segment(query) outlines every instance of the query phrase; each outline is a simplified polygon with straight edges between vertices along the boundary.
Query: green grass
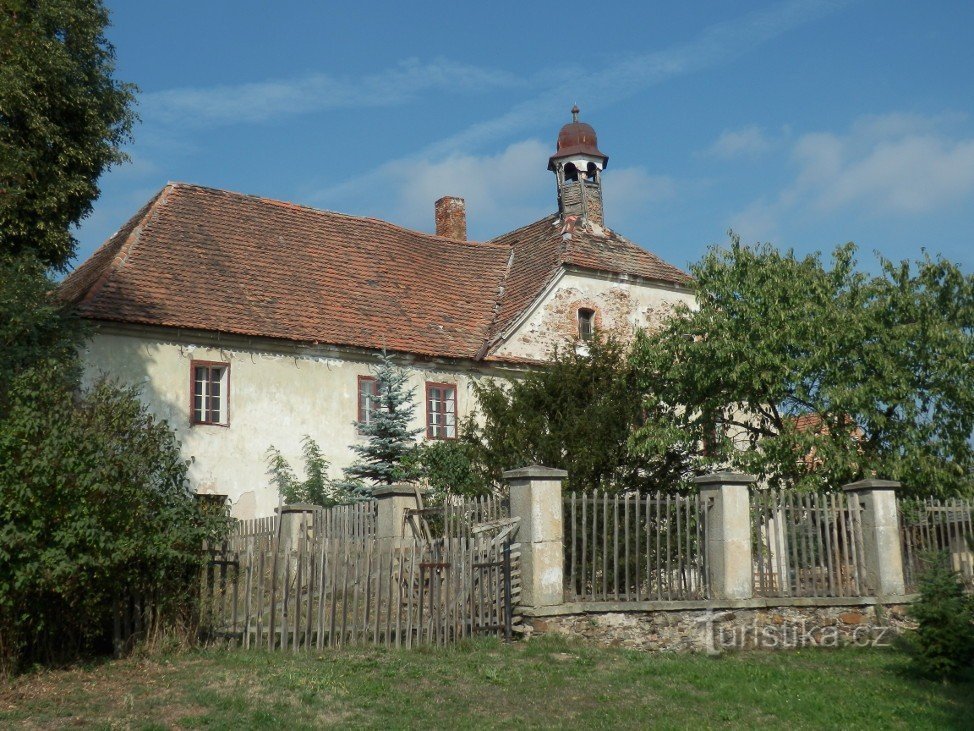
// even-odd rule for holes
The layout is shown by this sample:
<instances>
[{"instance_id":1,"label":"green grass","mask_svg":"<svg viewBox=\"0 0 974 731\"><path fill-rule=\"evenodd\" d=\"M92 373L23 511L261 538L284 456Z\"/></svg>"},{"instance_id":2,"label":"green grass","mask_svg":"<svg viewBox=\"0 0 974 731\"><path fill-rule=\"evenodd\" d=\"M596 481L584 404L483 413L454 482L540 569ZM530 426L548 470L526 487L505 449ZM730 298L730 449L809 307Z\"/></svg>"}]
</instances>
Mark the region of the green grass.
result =
<instances>
[{"instance_id":1,"label":"green grass","mask_svg":"<svg viewBox=\"0 0 974 731\"><path fill-rule=\"evenodd\" d=\"M178 655L107 662L84 668L39 672L22 676L0 689L0 727L230 728L311 728L331 725L392 728L495 728L736 727L969 728L974 716L974 681L950 685L910 678L906 670L908 658L897 650L847 649L728 654L719 657L653 654L597 647L551 638L507 646L490 640L456 647L393 651L363 648L296 656L280 653L207 650Z\"/></svg>"}]
</instances>

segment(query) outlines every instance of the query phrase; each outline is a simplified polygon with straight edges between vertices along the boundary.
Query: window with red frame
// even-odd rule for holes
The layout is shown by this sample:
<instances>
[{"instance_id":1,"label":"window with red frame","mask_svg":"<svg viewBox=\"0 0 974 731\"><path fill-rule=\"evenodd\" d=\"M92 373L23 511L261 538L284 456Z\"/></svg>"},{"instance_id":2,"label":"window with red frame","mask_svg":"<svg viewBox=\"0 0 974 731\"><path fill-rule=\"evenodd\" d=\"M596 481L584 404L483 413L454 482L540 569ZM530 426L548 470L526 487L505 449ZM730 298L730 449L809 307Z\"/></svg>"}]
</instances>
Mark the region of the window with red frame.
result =
<instances>
[{"instance_id":1,"label":"window with red frame","mask_svg":"<svg viewBox=\"0 0 974 731\"><path fill-rule=\"evenodd\" d=\"M192 424L228 425L229 371L229 363L214 363L194 361L191 365L192 389Z\"/></svg>"},{"instance_id":2,"label":"window with red frame","mask_svg":"<svg viewBox=\"0 0 974 731\"><path fill-rule=\"evenodd\" d=\"M428 439L455 439L457 434L456 419L456 384L426 383L426 392L427 435Z\"/></svg>"},{"instance_id":3,"label":"window with red frame","mask_svg":"<svg viewBox=\"0 0 974 731\"><path fill-rule=\"evenodd\" d=\"M376 378L368 376L358 376L358 423L360 427L371 423L374 413L379 407L379 399L378 386Z\"/></svg>"}]
</instances>

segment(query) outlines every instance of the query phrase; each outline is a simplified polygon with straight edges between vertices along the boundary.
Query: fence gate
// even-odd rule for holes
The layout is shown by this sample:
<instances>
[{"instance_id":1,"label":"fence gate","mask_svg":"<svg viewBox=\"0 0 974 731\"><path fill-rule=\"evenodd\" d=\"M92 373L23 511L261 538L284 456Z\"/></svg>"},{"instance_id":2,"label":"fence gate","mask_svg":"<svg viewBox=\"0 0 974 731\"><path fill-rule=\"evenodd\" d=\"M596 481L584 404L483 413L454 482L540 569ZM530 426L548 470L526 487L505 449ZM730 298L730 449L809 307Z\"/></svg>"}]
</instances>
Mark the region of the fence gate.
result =
<instances>
[{"instance_id":1,"label":"fence gate","mask_svg":"<svg viewBox=\"0 0 974 731\"><path fill-rule=\"evenodd\" d=\"M509 536L480 536L387 542L373 538L360 539L336 538L303 530L291 536L274 534L241 536L213 552L201 579L203 627L209 637L234 639L246 647L297 650L360 644L403 646L452 643L468 637L494 635L510 639L513 607L519 594L516 566L520 552Z\"/></svg>"}]
</instances>

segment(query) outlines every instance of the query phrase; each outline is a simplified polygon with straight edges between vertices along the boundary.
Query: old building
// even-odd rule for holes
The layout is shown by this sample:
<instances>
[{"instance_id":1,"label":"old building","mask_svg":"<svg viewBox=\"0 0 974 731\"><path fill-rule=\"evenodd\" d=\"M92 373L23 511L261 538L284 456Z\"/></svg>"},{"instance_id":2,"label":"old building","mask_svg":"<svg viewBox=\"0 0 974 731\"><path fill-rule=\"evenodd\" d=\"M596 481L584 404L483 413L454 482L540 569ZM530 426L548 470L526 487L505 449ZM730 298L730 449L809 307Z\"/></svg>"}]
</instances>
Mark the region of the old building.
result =
<instances>
[{"instance_id":1,"label":"old building","mask_svg":"<svg viewBox=\"0 0 974 731\"><path fill-rule=\"evenodd\" d=\"M435 203L436 235L409 230L386 222L188 184L169 183L62 284L62 291L96 327L84 356L87 379L104 374L141 386L147 404L178 431L197 491L228 495L239 518L269 514L279 501L266 476L266 451L271 444L296 460L303 434L321 443L336 475L353 460L348 446L360 438L356 423L368 417L376 352L386 348L411 374L426 439L454 439L459 421L474 407L472 384L480 378L508 376L543 362L555 344L571 340L581 343L599 329L625 335L658 321L676 301L692 301L686 274L608 228L603 210L602 179L609 158L599 150L594 128L578 120L578 108L561 130L548 166L556 180L558 212L486 242L467 241L464 200L446 196Z\"/></svg>"}]
</instances>

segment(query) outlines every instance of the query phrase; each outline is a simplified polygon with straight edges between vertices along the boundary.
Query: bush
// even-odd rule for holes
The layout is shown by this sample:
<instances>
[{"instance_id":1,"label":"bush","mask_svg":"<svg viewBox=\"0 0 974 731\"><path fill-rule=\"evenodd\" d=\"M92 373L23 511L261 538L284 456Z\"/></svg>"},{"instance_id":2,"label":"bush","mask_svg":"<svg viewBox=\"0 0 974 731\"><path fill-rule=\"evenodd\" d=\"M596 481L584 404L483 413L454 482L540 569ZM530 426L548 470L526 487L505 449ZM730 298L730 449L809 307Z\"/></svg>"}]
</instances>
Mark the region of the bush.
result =
<instances>
[{"instance_id":1,"label":"bush","mask_svg":"<svg viewBox=\"0 0 974 731\"><path fill-rule=\"evenodd\" d=\"M949 568L947 556L939 555L931 559L920 580L920 599L912 608L912 613L918 624L914 662L915 669L922 674L944 680L957 675L974 662L974 601L965 592L963 584L956 572Z\"/></svg>"},{"instance_id":2,"label":"bush","mask_svg":"<svg viewBox=\"0 0 974 731\"><path fill-rule=\"evenodd\" d=\"M305 468L305 479L300 479L288 461L275 446L271 445L266 454L270 481L278 490L285 504L308 503L327 508L342 504L346 504L366 499L369 495L369 491L363 483L352 480L338 481L331 479L328 474L330 463L323 453L318 443L307 434L302 439L302 456Z\"/></svg>"},{"instance_id":3,"label":"bush","mask_svg":"<svg viewBox=\"0 0 974 731\"><path fill-rule=\"evenodd\" d=\"M476 460L476 452L474 446L462 440L429 441L420 445L410 457L415 463L415 470L426 484L433 496L449 494L469 496L473 497L491 494L492 486L488 473Z\"/></svg>"},{"instance_id":4,"label":"bush","mask_svg":"<svg viewBox=\"0 0 974 731\"><path fill-rule=\"evenodd\" d=\"M223 516L207 516L186 484L187 469L172 431L148 412L134 389L120 389L103 381L85 393L40 367L20 372L9 387L6 413L0 427L0 663L7 672L26 662L66 661L109 648L115 601L133 596L148 597L154 609L153 631L190 619L196 606L196 590L205 540L219 539L227 524Z\"/></svg>"}]
</instances>

